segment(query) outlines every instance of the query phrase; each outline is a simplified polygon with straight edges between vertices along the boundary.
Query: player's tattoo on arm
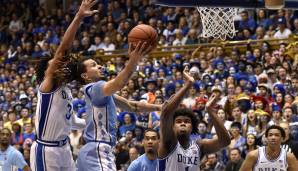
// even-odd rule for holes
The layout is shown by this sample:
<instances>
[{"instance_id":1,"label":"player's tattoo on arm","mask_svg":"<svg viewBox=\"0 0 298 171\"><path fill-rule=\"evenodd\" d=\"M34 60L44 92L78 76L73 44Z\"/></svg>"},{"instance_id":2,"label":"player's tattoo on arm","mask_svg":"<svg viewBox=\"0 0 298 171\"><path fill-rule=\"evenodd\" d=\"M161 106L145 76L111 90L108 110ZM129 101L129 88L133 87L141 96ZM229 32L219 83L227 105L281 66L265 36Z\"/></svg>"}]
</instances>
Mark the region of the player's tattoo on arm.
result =
<instances>
[{"instance_id":1,"label":"player's tattoo on arm","mask_svg":"<svg viewBox=\"0 0 298 171\"><path fill-rule=\"evenodd\" d=\"M127 75L128 76L124 77L122 84L126 85L126 84L129 80L134 72L134 70L130 70Z\"/></svg>"}]
</instances>

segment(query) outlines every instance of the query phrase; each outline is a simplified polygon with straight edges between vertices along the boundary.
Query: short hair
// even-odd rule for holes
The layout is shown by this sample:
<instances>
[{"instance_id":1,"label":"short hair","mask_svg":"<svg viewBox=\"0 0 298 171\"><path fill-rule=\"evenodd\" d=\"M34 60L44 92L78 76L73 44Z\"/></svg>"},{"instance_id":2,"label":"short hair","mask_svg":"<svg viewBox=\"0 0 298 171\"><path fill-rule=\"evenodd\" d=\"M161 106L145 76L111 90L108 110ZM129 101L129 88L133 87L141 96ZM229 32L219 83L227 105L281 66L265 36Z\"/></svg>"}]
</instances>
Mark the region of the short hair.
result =
<instances>
[{"instance_id":1,"label":"short hair","mask_svg":"<svg viewBox=\"0 0 298 171\"><path fill-rule=\"evenodd\" d=\"M215 155L216 158L218 158L218 154L216 153L210 153L206 155L207 159L208 159L210 155Z\"/></svg>"},{"instance_id":2,"label":"short hair","mask_svg":"<svg viewBox=\"0 0 298 171\"><path fill-rule=\"evenodd\" d=\"M145 134L148 132L155 132L157 135L158 139L160 139L160 136L158 131L154 129L150 128L147 128L144 132L144 136L145 138Z\"/></svg>"},{"instance_id":3,"label":"short hair","mask_svg":"<svg viewBox=\"0 0 298 171\"><path fill-rule=\"evenodd\" d=\"M208 123L203 120L200 120L198 123L198 125L202 123L203 124L208 128Z\"/></svg>"},{"instance_id":4,"label":"short hair","mask_svg":"<svg viewBox=\"0 0 298 171\"><path fill-rule=\"evenodd\" d=\"M242 124L239 122L233 122L230 127L233 128L231 127L235 127L239 128L240 132L242 129Z\"/></svg>"},{"instance_id":5,"label":"short hair","mask_svg":"<svg viewBox=\"0 0 298 171\"><path fill-rule=\"evenodd\" d=\"M240 13L242 13L248 15L248 11L245 10Z\"/></svg>"},{"instance_id":6,"label":"short hair","mask_svg":"<svg viewBox=\"0 0 298 171\"><path fill-rule=\"evenodd\" d=\"M24 106L24 108L23 106L21 110L26 109L30 112L30 109L28 107Z\"/></svg>"},{"instance_id":7,"label":"short hair","mask_svg":"<svg viewBox=\"0 0 298 171\"><path fill-rule=\"evenodd\" d=\"M293 80L294 79L298 79L298 76L296 75L290 78ZM298 18L297 19L298 21Z\"/></svg>"},{"instance_id":8,"label":"short hair","mask_svg":"<svg viewBox=\"0 0 298 171\"><path fill-rule=\"evenodd\" d=\"M192 127L192 132L190 133L198 133L198 127L197 129L198 124L198 120L193 111L187 108L181 108L177 109L174 113L174 120L179 116L185 116L190 118L191 119Z\"/></svg>"},{"instance_id":9,"label":"short hair","mask_svg":"<svg viewBox=\"0 0 298 171\"><path fill-rule=\"evenodd\" d=\"M293 110L291 106L287 106L283 108L282 112L284 112L286 109L290 109L293 113Z\"/></svg>"},{"instance_id":10,"label":"short hair","mask_svg":"<svg viewBox=\"0 0 298 171\"><path fill-rule=\"evenodd\" d=\"M231 154L231 151L236 150L241 156L241 152L239 148L235 147L236 148L231 148L230 151Z\"/></svg>"},{"instance_id":11,"label":"short hair","mask_svg":"<svg viewBox=\"0 0 298 171\"><path fill-rule=\"evenodd\" d=\"M0 133L2 133L2 131L7 130L9 133L11 137L12 133L10 129L6 128L2 128L1 130L0 128Z\"/></svg>"},{"instance_id":12,"label":"short hair","mask_svg":"<svg viewBox=\"0 0 298 171\"><path fill-rule=\"evenodd\" d=\"M32 122L26 122L28 123L24 123L24 127L28 125L29 125L33 126Z\"/></svg>"},{"instance_id":13,"label":"short hair","mask_svg":"<svg viewBox=\"0 0 298 171\"><path fill-rule=\"evenodd\" d=\"M265 137L268 137L269 131L272 129L276 129L280 131L282 137L285 138L286 135L284 129L281 127L277 125L272 125L266 129L265 133Z\"/></svg>"},{"instance_id":14,"label":"short hair","mask_svg":"<svg viewBox=\"0 0 298 171\"><path fill-rule=\"evenodd\" d=\"M86 72L86 66L84 64L85 61L89 59L93 59L91 58L81 57L83 58L81 58L77 61L76 74L76 81L81 84L85 84L85 80L81 77L81 74Z\"/></svg>"}]
</instances>

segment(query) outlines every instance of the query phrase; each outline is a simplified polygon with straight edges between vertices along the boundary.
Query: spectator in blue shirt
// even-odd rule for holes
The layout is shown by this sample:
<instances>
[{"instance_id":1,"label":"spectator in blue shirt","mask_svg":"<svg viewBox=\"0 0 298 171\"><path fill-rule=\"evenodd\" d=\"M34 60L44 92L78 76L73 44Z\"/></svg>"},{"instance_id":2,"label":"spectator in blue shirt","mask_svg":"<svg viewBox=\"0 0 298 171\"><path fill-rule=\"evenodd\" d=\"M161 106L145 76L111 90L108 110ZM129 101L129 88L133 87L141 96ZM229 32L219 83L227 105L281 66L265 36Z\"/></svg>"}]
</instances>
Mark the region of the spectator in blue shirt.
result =
<instances>
[{"instance_id":1,"label":"spectator in blue shirt","mask_svg":"<svg viewBox=\"0 0 298 171\"><path fill-rule=\"evenodd\" d=\"M35 133L33 131L33 127L32 123L24 123L24 129L23 136L23 140L26 141L26 139L31 139L33 142L35 139Z\"/></svg>"},{"instance_id":2,"label":"spectator in blue shirt","mask_svg":"<svg viewBox=\"0 0 298 171\"><path fill-rule=\"evenodd\" d=\"M241 29L245 29L248 28L252 31L254 31L256 27L256 25L255 21L251 18L250 19L247 11L242 11L241 14L241 18L242 18L239 24L239 28Z\"/></svg>"},{"instance_id":3,"label":"spectator in blue shirt","mask_svg":"<svg viewBox=\"0 0 298 171\"><path fill-rule=\"evenodd\" d=\"M266 31L269 27L269 26L273 24L272 20L269 19L266 15L266 13L264 9L260 9L257 14L257 25L260 27L262 27L266 29Z\"/></svg>"},{"instance_id":4,"label":"spectator in blue shirt","mask_svg":"<svg viewBox=\"0 0 298 171\"><path fill-rule=\"evenodd\" d=\"M29 171L30 169L26 162L25 161L21 153L13 147L10 144L11 135L12 135L9 129L5 128L0 131L0 170L3 171L13 170L14 168L23 169L23 171Z\"/></svg>"},{"instance_id":5,"label":"spectator in blue shirt","mask_svg":"<svg viewBox=\"0 0 298 171\"><path fill-rule=\"evenodd\" d=\"M147 129L144 134L144 138L143 142L145 151L145 154L142 155L132 162L128 168L128 171L152 171L156 170L157 166L157 152L159 141L159 135L157 131L152 129Z\"/></svg>"},{"instance_id":6,"label":"spectator in blue shirt","mask_svg":"<svg viewBox=\"0 0 298 171\"><path fill-rule=\"evenodd\" d=\"M135 128L136 125L135 122L136 119L134 114L132 113L122 112L120 115L120 120L123 124L123 125L119 127L119 130L120 136L125 136L125 134L127 131L131 131L133 132Z\"/></svg>"}]
</instances>

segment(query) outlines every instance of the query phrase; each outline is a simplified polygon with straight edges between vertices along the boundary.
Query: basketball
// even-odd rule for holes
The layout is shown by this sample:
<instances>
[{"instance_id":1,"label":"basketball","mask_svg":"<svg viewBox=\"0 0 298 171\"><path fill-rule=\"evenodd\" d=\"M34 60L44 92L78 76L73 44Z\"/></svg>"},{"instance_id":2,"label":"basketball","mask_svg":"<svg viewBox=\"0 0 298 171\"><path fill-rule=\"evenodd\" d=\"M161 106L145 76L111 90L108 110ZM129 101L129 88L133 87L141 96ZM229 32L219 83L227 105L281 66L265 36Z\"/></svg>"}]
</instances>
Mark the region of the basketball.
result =
<instances>
[{"instance_id":1,"label":"basketball","mask_svg":"<svg viewBox=\"0 0 298 171\"><path fill-rule=\"evenodd\" d=\"M155 29L149 25L141 24L136 26L129 32L128 37L128 42L133 44L133 47L137 47L136 46L139 41L146 41L147 43L147 45L152 45L152 47L151 51L155 49L157 45L158 37L158 35Z\"/></svg>"}]
</instances>

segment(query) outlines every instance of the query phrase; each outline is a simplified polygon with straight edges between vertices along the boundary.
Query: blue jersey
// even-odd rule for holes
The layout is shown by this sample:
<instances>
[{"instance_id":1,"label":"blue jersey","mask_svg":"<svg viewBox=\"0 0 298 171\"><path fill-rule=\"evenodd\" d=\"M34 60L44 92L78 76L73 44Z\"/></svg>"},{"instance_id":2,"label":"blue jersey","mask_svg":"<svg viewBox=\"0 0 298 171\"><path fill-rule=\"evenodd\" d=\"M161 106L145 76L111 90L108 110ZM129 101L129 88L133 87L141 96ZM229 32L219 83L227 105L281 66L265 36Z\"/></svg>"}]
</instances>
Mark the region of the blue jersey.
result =
<instances>
[{"instance_id":1,"label":"blue jersey","mask_svg":"<svg viewBox=\"0 0 298 171\"><path fill-rule=\"evenodd\" d=\"M146 155L147 154L142 154L144 155L139 156L137 159L132 162L128 168L128 171L155 171L157 168L157 159L153 160L149 160Z\"/></svg>"},{"instance_id":2,"label":"blue jersey","mask_svg":"<svg viewBox=\"0 0 298 171\"><path fill-rule=\"evenodd\" d=\"M0 171L14 171L18 169L23 169L27 164L23 157L21 153L13 147L9 145L5 152L0 151Z\"/></svg>"},{"instance_id":3,"label":"blue jersey","mask_svg":"<svg viewBox=\"0 0 298 171\"><path fill-rule=\"evenodd\" d=\"M116 106L114 102L113 96L104 96L102 91L105 81L97 81L99 82L89 84L84 87L84 91L86 104L86 110L87 118L86 122L87 126L84 135L85 142L104 141L110 143L115 146L116 142L116 135L117 131L116 124L117 115L116 112Z\"/></svg>"}]
</instances>

